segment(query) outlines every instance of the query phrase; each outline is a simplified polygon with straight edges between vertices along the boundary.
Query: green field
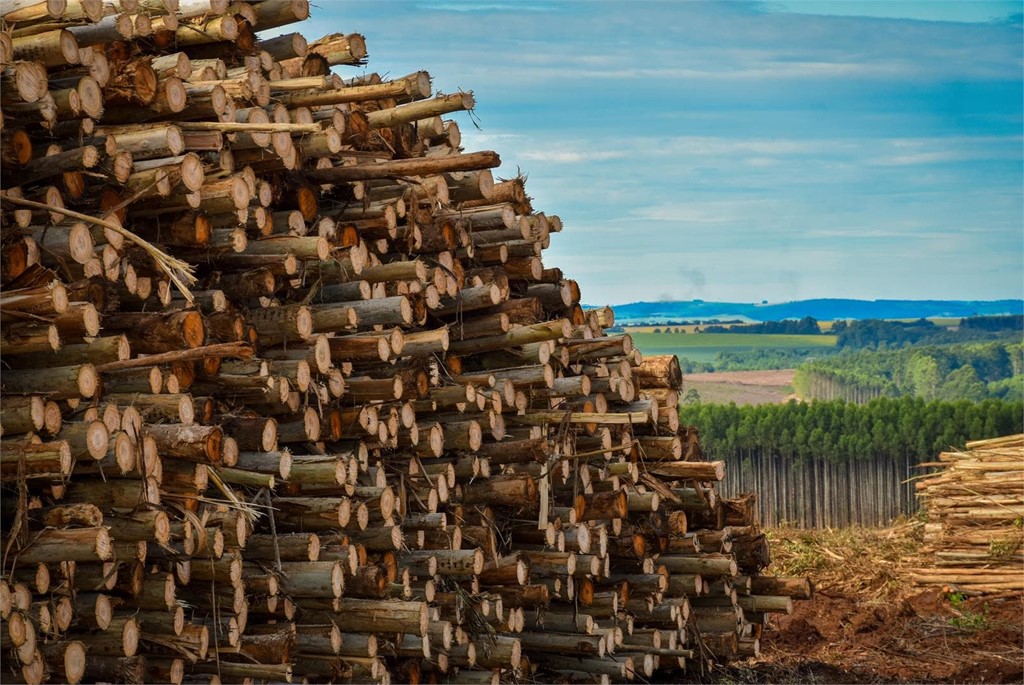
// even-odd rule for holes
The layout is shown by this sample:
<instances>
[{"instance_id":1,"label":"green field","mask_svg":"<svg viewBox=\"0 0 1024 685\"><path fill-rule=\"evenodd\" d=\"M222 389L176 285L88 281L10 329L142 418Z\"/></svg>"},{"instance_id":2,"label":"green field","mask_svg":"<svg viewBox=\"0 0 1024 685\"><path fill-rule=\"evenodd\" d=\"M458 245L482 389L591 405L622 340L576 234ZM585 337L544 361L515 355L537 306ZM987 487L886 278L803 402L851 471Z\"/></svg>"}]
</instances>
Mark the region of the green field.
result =
<instances>
[{"instance_id":1,"label":"green field","mask_svg":"<svg viewBox=\"0 0 1024 685\"><path fill-rule=\"evenodd\" d=\"M714 362L719 352L735 352L752 351L758 349L796 349L820 347L834 347L836 343L836 335L791 335L712 333L687 333L683 334L669 333L635 332L630 329L626 329L633 339L634 346L639 348L645 355L675 354L699 362Z\"/></svg>"}]
</instances>

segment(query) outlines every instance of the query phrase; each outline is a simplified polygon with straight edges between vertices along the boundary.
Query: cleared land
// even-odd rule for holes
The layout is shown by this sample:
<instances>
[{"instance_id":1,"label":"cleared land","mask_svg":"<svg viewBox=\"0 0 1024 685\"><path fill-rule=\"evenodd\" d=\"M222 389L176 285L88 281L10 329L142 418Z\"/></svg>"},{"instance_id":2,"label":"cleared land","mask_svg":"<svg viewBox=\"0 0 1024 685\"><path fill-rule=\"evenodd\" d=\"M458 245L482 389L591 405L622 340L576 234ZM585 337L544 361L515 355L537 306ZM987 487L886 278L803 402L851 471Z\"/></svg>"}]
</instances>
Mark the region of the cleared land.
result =
<instances>
[{"instance_id":1,"label":"cleared land","mask_svg":"<svg viewBox=\"0 0 1024 685\"><path fill-rule=\"evenodd\" d=\"M731 333L652 333L628 329L634 344L646 355L674 354L699 362L714 362L719 352L735 352L752 351L758 349L793 349L823 347L835 347L837 336L829 335L735 334Z\"/></svg>"},{"instance_id":2,"label":"cleared land","mask_svg":"<svg viewBox=\"0 0 1024 685\"><path fill-rule=\"evenodd\" d=\"M817 591L812 601L797 602L792 615L775 617L762 636L763 655L761 661L733 667L716 680L721 683L1015 683L1024 682L1024 596L1018 592L984 598L962 598L915 586L909 577L912 568L927 563L918 557L924 523L915 519L886 529L858 528L814 531L781 528L770 532L773 562L770 571L782 575L809 575Z\"/></svg>"},{"instance_id":3,"label":"cleared land","mask_svg":"<svg viewBox=\"0 0 1024 685\"><path fill-rule=\"evenodd\" d=\"M686 374L684 378L684 394L691 389L696 390L702 402L727 404L734 401L737 405L753 405L782 403L793 397L792 382L795 372L794 368L782 370L718 372L714 373Z\"/></svg>"},{"instance_id":4,"label":"cleared land","mask_svg":"<svg viewBox=\"0 0 1024 685\"><path fill-rule=\"evenodd\" d=\"M684 331L688 333L700 332L708 326L715 325L730 329L735 328L741 330L745 326L751 325L750 321L739 323L708 323L677 325L630 325L624 326L625 330L631 334L640 333L654 333L657 329L660 333L667 329ZM958 326L961 320L960 318L947 318L933 318L927 319L937 326L950 328ZM818 320L818 326L825 333L831 330L835 324L837 320ZM892 321L909 323L920 320L911 318L902 318L900 319L886 319L886 321Z\"/></svg>"},{"instance_id":5,"label":"cleared land","mask_svg":"<svg viewBox=\"0 0 1024 685\"><path fill-rule=\"evenodd\" d=\"M668 328L674 331L678 330L687 333L693 333L698 331L704 326L701 324L689 324L685 325L673 326L659 325L626 326L624 330L634 336L637 333L654 333L656 330L660 334ZM731 326L731 324L718 324L721 325Z\"/></svg>"}]
</instances>

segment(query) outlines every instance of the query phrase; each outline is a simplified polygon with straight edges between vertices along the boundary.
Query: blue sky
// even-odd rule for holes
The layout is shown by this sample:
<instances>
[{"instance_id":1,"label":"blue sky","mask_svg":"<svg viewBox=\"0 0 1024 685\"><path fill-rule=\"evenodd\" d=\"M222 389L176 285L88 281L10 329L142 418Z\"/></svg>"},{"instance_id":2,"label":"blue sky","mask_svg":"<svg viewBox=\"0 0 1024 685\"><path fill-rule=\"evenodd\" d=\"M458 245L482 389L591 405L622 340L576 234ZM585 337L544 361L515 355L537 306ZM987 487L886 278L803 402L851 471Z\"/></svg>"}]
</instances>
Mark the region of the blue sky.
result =
<instances>
[{"instance_id":1,"label":"blue sky","mask_svg":"<svg viewBox=\"0 0 1024 685\"><path fill-rule=\"evenodd\" d=\"M779 301L817 297L991 299L1022 296L1024 281L1024 190L1021 2L621 2L445 1L425 2L320 0L301 30L311 40L329 32L361 32L367 39L370 60L366 68L338 68L345 77L369 70L394 77L425 68L439 91L473 90L479 131L465 114L457 115L466 150L494 149L504 160L498 176L525 172L536 209L561 216L566 227L544 254L545 266L558 266L581 284L585 302L597 304L664 299Z\"/></svg>"}]
</instances>

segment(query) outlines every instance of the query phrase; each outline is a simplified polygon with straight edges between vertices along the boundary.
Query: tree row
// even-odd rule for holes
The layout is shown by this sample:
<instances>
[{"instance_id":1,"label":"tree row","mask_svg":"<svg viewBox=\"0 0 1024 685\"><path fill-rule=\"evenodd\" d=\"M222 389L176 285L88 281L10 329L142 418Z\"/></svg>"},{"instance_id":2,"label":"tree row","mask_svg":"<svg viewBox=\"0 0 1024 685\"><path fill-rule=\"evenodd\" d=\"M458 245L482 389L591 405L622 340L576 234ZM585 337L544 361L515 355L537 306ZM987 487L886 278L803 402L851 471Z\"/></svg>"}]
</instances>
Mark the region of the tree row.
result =
<instances>
[{"instance_id":1,"label":"tree row","mask_svg":"<svg viewBox=\"0 0 1024 685\"><path fill-rule=\"evenodd\" d=\"M876 398L862 405L841 400L777 405L741 406L697 403L682 406L681 423L697 427L706 451L713 459L741 461L757 450L786 463L802 463L822 457L835 462L910 459L916 462L928 461L937 453L952 447L961 448L968 441L1024 432L1024 403L997 400L942 402L927 402L920 398Z\"/></svg>"},{"instance_id":2,"label":"tree row","mask_svg":"<svg viewBox=\"0 0 1024 685\"><path fill-rule=\"evenodd\" d=\"M970 400L997 399L1020 400L1024 391L1021 375L1024 364L1024 347L1019 343L993 342L957 345L913 347L894 351L874 351L864 350L839 354L808 361L798 368L794 380L794 388L801 397L808 399L843 399L860 403L879 396L914 396L929 400Z\"/></svg>"}]
</instances>

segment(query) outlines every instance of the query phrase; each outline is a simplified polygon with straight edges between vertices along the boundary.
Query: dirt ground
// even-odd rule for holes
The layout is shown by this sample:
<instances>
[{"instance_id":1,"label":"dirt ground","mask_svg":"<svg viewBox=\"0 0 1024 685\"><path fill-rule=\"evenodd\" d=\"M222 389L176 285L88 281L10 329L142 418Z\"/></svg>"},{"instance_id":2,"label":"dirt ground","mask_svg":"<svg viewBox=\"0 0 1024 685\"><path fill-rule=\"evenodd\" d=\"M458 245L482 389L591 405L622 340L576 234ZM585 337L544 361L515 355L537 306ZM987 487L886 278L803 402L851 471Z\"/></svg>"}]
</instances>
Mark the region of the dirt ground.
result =
<instances>
[{"instance_id":1,"label":"dirt ground","mask_svg":"<svg viewBox=\"0 0 1024 685\"><path fill-rule=\"evenodd\" d=\"M776 404L787 401L792 395L792 382L795 370L787 369L784 370L719 372L711 373L690 374L684 375L684 393L692 388L698 392L703 403L725 403L734 402L738 405Z\"/></svg>"},{"instance_id":2,"label":"dirt ground","mask_svg":"<svg viewBox=\"0 0 1024 685\"><path fill-rule=\"evenodd\" d=\"M944 593L942 588L914 587L907 578L908 570L922 561L916 555L918 527L911 523L896 528L814 532L773 531L773 573L809 575L818 587L813 600L797 602L792 615L775 617L762 636L762 657L758 661L732 665L717 682L777 683L1024 683L1024 593L970 599Z\"/></svg>"},{"instance_id":3,"label":"dirt ground","mask_svg":"<svg viewBox=\"0 0 1024 685\"><path fill-rule=\"evenodd\" d=\"M1019 683L1024 681L1024 632L1021 628L1024 606L1021 596L992 599L971 598L955 609L940 589L915 592L893 603L874 602L842 593L819 592L813 600L799 603L792 615L779 618L763 638L764 659L750 670L771 682L930 683Z\"/></svg>"},{"instance_id":4,"label":"dirt ground","mask_svg":"<svg viewBox=\"0 0 1024 685\"><path fill-rule=\"evenodd\" d=\"M785 386L791 384L795 373L795 369L783 369L779 370L747 371L718 372L694 374L688 374L684 378L699 382L714 382L756 386Z\"/></svg>"}]
</instances>

